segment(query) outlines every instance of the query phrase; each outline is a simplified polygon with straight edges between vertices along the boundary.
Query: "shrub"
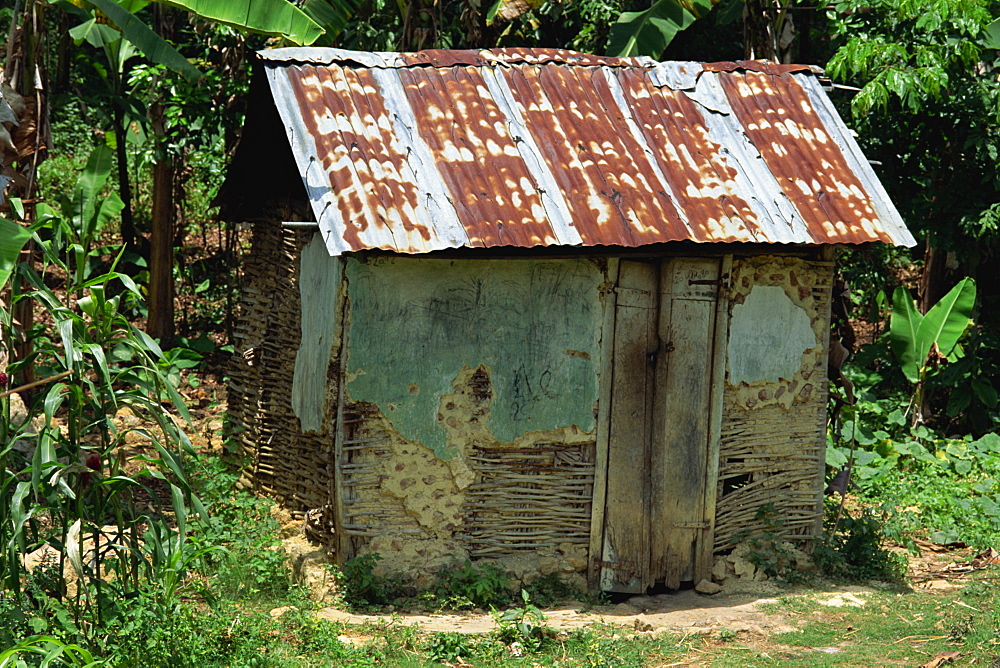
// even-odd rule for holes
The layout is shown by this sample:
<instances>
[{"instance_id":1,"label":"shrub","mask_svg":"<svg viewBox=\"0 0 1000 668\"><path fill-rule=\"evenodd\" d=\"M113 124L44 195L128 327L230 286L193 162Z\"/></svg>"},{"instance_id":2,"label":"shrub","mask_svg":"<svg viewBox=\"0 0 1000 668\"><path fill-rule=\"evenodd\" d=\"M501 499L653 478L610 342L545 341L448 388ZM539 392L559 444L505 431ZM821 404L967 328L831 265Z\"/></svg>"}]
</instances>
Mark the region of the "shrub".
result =
<instances>
[{"instance_id":1,"label":"shrub","mask_svg":"<svg viewBox=\"0 0 1000 668\"><path fill-rule=\"evenodd\" d=\"M827 518L824 535L814 550L813 559L819 569L828 575L856 580L876 579L890 581L901 581L906 574L907 562L905 555L891 552L882 546L884 539L883 518L879 513L884 509L867 507L854 516L840 510L837 504L830 500L827 505Z\"/></svg>"}]
</instances>

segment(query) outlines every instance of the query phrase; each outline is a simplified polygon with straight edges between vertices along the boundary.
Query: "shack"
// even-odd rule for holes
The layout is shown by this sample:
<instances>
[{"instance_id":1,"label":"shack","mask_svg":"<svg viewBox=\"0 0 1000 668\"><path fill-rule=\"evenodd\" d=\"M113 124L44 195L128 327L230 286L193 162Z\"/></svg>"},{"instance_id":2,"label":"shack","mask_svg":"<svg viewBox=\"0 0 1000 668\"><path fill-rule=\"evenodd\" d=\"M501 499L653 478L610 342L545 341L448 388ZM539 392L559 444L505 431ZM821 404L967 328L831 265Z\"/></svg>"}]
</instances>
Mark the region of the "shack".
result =
<instances>
[{"instance_id":1,"label":"shack","mask_svg":"<svg viewBox=\"0 0 1000 668\"><path fill-rule=\"evenodd\" d=\"M229 403L234 436L248 457L247 482L302 516L336 562L377 551L386 567L419 578L464 559L487 560L523 577L556 572L592 588L631 593L711 577L714 561L755 529L770 528L806 548L821 530L831 293L837 244L915 244L826 93L821 73L804 66L757 62L699 63L607 58L567 51L518 49L372 54L314 47L260 51L248 119L220 198L226 219L252 224Z\"/></svg>"}]
</instances>

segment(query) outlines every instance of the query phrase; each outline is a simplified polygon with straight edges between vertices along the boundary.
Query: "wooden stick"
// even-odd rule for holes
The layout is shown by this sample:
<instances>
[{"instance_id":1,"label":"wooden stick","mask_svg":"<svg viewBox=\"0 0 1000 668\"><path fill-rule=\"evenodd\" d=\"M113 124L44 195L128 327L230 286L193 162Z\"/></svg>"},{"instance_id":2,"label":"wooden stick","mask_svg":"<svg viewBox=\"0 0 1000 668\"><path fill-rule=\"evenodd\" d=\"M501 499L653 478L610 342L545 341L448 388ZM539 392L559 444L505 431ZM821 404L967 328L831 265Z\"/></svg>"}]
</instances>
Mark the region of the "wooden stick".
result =
<instances>
[{"instance_id":1,"label":"wooden stick","mask_svg":"<svg viewBox=\"0 0 1000 668\"><path fill-rule=\"evenodd\" d=\"M74 370L67 370L56 375L43 379L31 382L13 389L0 393L0 398L5 398L15 393L30 389L54 381L64 378L73 374Z\"/></svg>"}]
</instances>

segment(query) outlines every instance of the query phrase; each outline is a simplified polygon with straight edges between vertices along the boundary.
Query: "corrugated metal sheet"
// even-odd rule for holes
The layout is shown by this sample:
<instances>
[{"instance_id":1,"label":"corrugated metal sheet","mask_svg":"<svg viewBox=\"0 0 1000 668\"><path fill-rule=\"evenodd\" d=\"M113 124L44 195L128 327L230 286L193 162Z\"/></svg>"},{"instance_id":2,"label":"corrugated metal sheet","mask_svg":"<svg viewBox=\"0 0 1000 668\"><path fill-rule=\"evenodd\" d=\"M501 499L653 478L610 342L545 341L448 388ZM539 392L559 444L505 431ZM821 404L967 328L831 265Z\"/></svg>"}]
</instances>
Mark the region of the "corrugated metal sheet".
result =
<instances>
[{"instance_id":1,"label":"corrugated metal sheet","mask_svg":"<svg viewBox=\"0 0 1000 668\"><path fill-rule=\"evenodd\" d=\"M556 50L523 49L376 54L312 48L261 51L270 87L330 253L370 249L417 253L455 247L605 245L633 247L668 241L787 243L860 243L876 241L908 246L915 243L870 167L809 68L751 61L732 63L657 63L648 59L616 59Z\"/></svg>"}]
</instances>

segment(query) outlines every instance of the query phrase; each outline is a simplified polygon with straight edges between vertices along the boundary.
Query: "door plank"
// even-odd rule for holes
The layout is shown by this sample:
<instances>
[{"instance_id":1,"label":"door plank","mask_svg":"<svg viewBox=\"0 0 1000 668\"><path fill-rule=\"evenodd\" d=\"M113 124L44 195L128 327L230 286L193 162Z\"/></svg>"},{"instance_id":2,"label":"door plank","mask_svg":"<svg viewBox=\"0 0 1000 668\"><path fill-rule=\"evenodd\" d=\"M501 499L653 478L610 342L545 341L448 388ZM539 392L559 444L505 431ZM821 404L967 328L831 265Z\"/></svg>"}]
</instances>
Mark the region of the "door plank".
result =
<instances>
[{"instance_id":1,"label":"door plank","mask_svg":"<svg viewBox=\"0 0 1000 668\"><path fill-rule=\"evenodd\" d=\"M621 261L617 292L609 436L601 588L607 591L643 592L649 582L649 491L647 481L650 451L650 419L653 376L652 358L656 343L656 297L659 271L656 264L633 261Z\"/></svg>"},{"instance_id":2,"label":"door plank","mask_svg":"<svg viewBox=\"0 0 1000 668\"><path fill-rule=\"evenodd\" d=\"M669 299L669 318L660 318L661 353L657 369L651 488L651 577L673 589L694 577L697 545L708 532L709 525L705 507L708 464L711 385L714 350L713 341L719 266L718 258L684 259L670 260L664 269L664 299Z\"/></svg>"}]
</instances>

